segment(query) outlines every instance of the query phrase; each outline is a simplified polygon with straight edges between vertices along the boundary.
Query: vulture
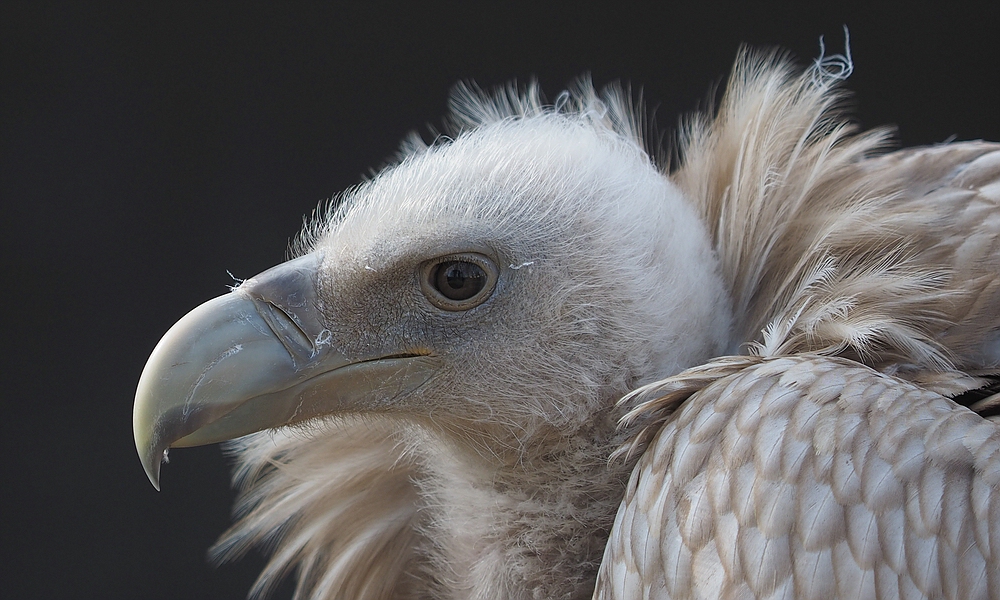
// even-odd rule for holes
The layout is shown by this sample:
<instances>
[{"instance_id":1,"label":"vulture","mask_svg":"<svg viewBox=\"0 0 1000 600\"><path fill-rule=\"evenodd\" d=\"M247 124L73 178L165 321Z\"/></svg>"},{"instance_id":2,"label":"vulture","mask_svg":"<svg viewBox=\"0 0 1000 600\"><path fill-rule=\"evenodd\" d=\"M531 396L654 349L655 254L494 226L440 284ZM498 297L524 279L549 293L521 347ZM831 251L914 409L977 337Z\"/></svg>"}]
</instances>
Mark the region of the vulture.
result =
<instances>
[{"instance_id":1,"label":"vulture","mask_svg":"<svg viewBox=\"0 0 1000 600\"><path fill-rule=\"evenodd\" d=\"M285 576L296 578L296 599L415 599L1000 598L1000 384L1000 144L972 141L893 151L889 130L860 131L842 111L851 56L822 57L803 69L782 53L743 50L716 108L684 119L666 151L651 133L641 107L621 85L598 90L585 79L547 104L535 85L485 92L471 85L457 88L442 132L429 144L411 135L392 164L320 209L293 245L292 258L192 310L168 331L153 351L138 383L133 426L139 457L154 487L168 449L227 441L240 494L233 525L210 551L220 561L263 546L271 557L250 594L265 595Z\"/></svg>"}]
</instances>

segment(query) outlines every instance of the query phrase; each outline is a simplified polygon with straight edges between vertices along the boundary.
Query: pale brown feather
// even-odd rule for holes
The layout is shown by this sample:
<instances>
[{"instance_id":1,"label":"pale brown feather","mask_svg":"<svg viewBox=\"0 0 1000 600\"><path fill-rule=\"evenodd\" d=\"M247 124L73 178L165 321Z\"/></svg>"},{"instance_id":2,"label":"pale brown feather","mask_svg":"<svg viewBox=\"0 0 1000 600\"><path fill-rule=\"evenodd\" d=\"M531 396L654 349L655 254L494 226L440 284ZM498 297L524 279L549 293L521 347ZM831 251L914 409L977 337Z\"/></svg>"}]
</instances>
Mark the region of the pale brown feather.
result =
<instances>
[{"instance_id":1,"label":"pale brown feather","mask_svg":"<svg viewBox=\"0 0 1000 600\"><path fill-rule=\"evenodd\" d=\"M722 376L694 393L677 387L662 402L681 406L656 434L633 473L607 547L594 598L628 598L919 598L982 599L1000 596L1000 553L996 553L1000 511L1000 427L932 392L843 358L801 355L792 357L748 358L745 369Z\"/></svg>"},{"instance_id":2,"label":"pale brown feather","mask_svg":"<svg viewBox=\"0 0 1000 600\"><path fill-rule=\"evenodd\" d=\"M903 597L983 598L1000 596L1000 556L992 549L1000 532L995 497L1000 481L1000 427L950 400L982 387L987 391L969 400L971 409L990 415L999 402L989 386L998 366L1000 189L1000 145L978 141L884 153L885 132L852 135L852 127L837 114L835 82L812 71L799 75L775 57L746 54L739 61L717 117L693 117L681 139L681 164L673 177L699 207L710 226L725 278L733 290L737 336L746 343L751 356L718 358L641 389L622 401L632 408L622 422L636 430L619 455L640 455L606 550L594 598Z\"/></svg>"}]
</instances>

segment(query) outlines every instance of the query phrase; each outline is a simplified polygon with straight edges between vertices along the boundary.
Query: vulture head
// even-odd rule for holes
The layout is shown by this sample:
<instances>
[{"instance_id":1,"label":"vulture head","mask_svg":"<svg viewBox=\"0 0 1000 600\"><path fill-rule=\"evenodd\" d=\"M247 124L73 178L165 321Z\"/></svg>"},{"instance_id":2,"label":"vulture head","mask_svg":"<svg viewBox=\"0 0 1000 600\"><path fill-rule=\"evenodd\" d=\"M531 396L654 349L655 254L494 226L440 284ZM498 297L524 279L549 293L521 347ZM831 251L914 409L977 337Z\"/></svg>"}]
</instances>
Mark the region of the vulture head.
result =
<instances>
[{"instance_id":1,"label":"vulture head","mask_svg":"<svg viewBox=\"0 0 1000 600\"><path fill-rule=\"evenodd\" d=\"M627 97L613 88L601 94L583 84L551 106L543 105L536 90L490 96L466 90L455 96L450 134L429 145L411 141L398 161L343 195L306 228L294 258L242 283L230 293L201 305L172 327L152 353L139 383L134 412L135 442L150 481L158 487L166 449L232 440L237 482L244 488L236 524L214 550L223 558L264 542L274 545L274 556L254 591L261 592L294 567L302 597L422 597L446 592L457 597L588 597L631 465L608 463L608 457L625 439L616 424L626 409L615 405L629 391L731 350L731 306L705 224L647 151Z\"/></svg>"}]
</instances>

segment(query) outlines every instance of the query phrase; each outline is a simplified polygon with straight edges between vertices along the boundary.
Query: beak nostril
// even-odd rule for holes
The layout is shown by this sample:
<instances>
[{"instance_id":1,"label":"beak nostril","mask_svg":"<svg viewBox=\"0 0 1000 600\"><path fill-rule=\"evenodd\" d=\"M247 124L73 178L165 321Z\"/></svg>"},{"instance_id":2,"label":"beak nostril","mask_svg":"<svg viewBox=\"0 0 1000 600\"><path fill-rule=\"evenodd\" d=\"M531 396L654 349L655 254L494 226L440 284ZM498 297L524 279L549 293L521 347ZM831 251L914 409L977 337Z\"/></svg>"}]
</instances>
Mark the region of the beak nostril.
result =
<instances>
[{"instance_id":1,"label":"beak nostril","mask_svg":"<svg viewBox=\"0 0 1000 600\"><path fill-rule=\"evenodd\" d=\"M272 327L277 337L287 347L290 342L297 347L295 352L292 348L288 348L293 357L304 353L310 355L315 353L315 345L313 341L296 321L293 316L281 307L269 301L263 303L267 308L268 317L266 320Z\"/></svg>"}]
</instances>

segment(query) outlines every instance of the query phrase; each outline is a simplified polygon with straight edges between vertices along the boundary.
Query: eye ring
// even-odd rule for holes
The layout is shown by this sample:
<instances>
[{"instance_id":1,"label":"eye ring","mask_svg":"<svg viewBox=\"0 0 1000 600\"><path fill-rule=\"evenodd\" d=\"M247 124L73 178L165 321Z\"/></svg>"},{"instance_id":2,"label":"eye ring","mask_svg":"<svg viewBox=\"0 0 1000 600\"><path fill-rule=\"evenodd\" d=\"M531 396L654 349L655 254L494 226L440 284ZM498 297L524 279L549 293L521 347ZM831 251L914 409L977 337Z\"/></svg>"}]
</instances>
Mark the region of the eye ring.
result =
<instances>
[{"instance_id":1,"label":"eye ring","mask_svg":"<svg viewBox=\"0 0 1000 600\"><path fill-rule=\"evenodd\" d=\"M438 308L449 311L465 311L479 305L489 298L495 288L498 277L498 269L488 257L474 253L458 253L435 258L423 264L420 270L420 283L422 291L431 303Z\"/></svg>"}]
</instances>

